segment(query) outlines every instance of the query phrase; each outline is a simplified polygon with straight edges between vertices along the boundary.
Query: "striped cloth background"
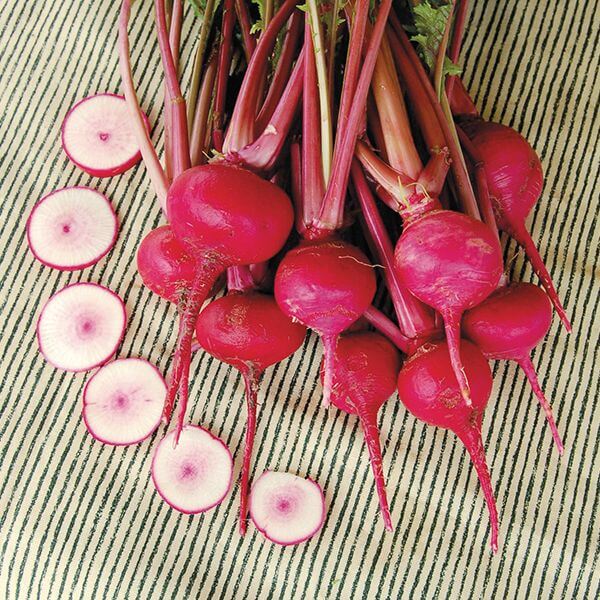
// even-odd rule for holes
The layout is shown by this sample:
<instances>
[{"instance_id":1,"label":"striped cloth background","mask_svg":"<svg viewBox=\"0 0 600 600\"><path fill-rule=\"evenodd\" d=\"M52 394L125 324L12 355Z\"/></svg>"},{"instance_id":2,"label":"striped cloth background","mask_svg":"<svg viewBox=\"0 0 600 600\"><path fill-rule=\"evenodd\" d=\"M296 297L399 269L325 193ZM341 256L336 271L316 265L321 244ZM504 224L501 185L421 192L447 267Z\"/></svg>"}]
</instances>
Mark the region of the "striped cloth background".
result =
<instances>
[{"instance_id":1,"label":"striped cloth background","mask_svg":"<svg viewBox=\"0 0 600 600\"><path fill-rule=\"evenodd\" d=\"M173 309L143 288L135 269L134 253L142 235L160 223L160 214L142 166L114 179L93 180L69 164L59 145L59 126L68 108L81 97L99 91L119 91L116 45L117 0L41 2L9 1L0 8L0 126L1 296L0 543L0 597L8 599L119 598L593 598L599 597L598 558L599 431L598 404L598 218L600 5L597 1L475 1L465 46L466 80L485 116L520 129L540 152L547 176L544 195L529 222L574 322L574 334L566 336L556 318L547 339L533 354L544 386L554 405L567 450L559 461L542 414L522 376L512 364L495 364L495 387L484 424L484 436L501 518L501 552L492 558L488 544L488 516L466 453L451 434L416 422L393 397L379 414L395 533L386 535L378 515L367 458L355 417L320 410L317 371L321 349L312 335L300 353L267 372L263 382L255 473L271 468L309 475L324 485L329 512L323 531L308 543L287 549L269 544L253 528L244 540L236 532L237 487L218 508L203 516L184 516L168 508L156 495L149 478L149 462L157 436L135 448L112 448L93 442L80 420L81 394L87 375L56 372L39 356L33 330L41 304L54 292L72 281L102 282L126 300L130 323L120 356L145 356L164 370L175 339ZM104 261L82 272L62 274L39 265L27 250L23 227L30 208L44 193L59 187L78 184L94 186L112 199L122 225L118 245ZM243 390L239 375L203 354L194 360L192 421L206 425L235 451L237 476L244 427ZM162 97L150 0L135 3L132 28L133 62L142 102L156 124ZM519 253L511 265L514 278L531 280L531 271ZM189 17L184 34L184 58L189 57L195 23Z\"/></svg>"}]
</instances>

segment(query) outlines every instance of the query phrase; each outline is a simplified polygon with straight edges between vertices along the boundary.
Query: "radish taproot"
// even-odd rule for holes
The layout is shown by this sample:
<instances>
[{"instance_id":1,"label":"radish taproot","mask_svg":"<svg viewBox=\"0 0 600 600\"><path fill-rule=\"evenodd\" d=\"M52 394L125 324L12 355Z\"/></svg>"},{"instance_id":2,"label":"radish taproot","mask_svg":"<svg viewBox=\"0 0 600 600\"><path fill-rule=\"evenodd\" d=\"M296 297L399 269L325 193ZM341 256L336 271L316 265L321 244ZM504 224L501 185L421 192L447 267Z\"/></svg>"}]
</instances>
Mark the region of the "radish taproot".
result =
<instances>
[{"instance_id":1,"label":"radish taproot","mask_svg":"<svg viewBox=\"0 0 600 600\"><path fill-rule=\"evenodd\" d=\"M76 186L56 190L43 197L33 208L28 219L26 227L28 243L33 255L46 266L65 271L84 269L96 263L110 251L116 242L118 231L117 217L108 199L101 193L83 186Z\"/></svg>"},{"instance_id":2,"label":"radish taproot","mask_svg":"<svg viewBox=\"0 0 600 600\"><path fill-rule=\"evenodd\" d=\"M110 93L101 93L84 98L75 104L66 115L62 125L61 137L63 149L72 162L88 174L95 177L108 177L123 173L139 162L141 157L138 141L130 124L130 114L124 97ZM149 123L147 117L143 115L145 126L149 131Z\"/></svg>"},{"instance_id":3,"label":"radish taproot","mask_svg":"<svg viewBox=\"0 0 600 600\"><path fill-rule=\"evenodd\" d=\"M222 441L203 428L189 424L184 426L179 436L179 441L175 443L176 430L172 430L160 441L154 453L151 468L152 480L159 495L173 508L185 514L193 514L205 512L222 502L231 488L233 476L233 460L230 451Z\"/></svg>"},{"instance_id":4,"label":"radish taproot","mask_svg":"<svg viewBox=\"0 0 600 600\"><path fill-rule=\"evenodd\" d=\"M124 335L126 323L126 313L124 304L120 297L108 289L95 283L76 283L67 286L51 296L42 309L37 324L37 335L40 351L48 362L59 369L76 372L90 370L107 362L115 353Z\"/></svg>"},{"instance_id":5,"label":"radish taproot","mask_svg":"<svg viewBox=\"0 0 600 600\"><path fill-rule=\"evenodd\" d=\"M201 347L215 357L239 370L245 382L247 415L246 437L240 486L240 499L239 528L242 535L246 533L247 506L248 502L248 484L256 426L257 395L260 378L266 368L283 360L292 354L301 346L306 334L306 328L299 323L294 322L282 312L272 296L253 291L242 293L235 291L213 301L200 313L196 325L196 337Z\"/></svg>"},{"instance_id":6,"label":"radish taproot","mask_svg":"<svg viewBox=\"0 0 600 600\"><path fill-rule=\"evenodd\" d=\"M378 333L368 332L358 332L340 335L335 355L335 365L332 396L332 404L346 413L357 415L360 420L369 455L376 486L382 518L388 532L393 529L386 493L377 416L379 409L395 392L400 364L400 355L392 343Z\"/></svg>"},{"instance_id":7,"label":"radish taproot","mask_svg":"<svg viewBox=\"0 0 600 600\"><path fill-rule=\"evenodd\" d=\"M152 434L160 424L167 389L164 379L155 366L145 360L137 358L123 358L108 363L99 369L88 381L83 391L83 420L90 434L97 440L103 443L113 445L128 445L140 443Z\"/></svg>"},{"instance_id":8,"label":"radish taproot","mask_svg":"<svg viewBox=\"0 0 600 600\"><path fill-rule=\"evenodd\" d=\"M320 486L314 480L283 472L265 471L253 484L250 496L249 509L251 518L256 527L268 540L283 546L299 544L313 537L322 527L326 513L325 498Z\"/></svg>"},{"instance_id":9,"label":"radish taproot","mask_svg":"<svg viewBox=\"0 0 600 600\"><path fill-rule=\"evenodd\" d=\"M492 376L487 360L478 348L468 341L460 340L460 350L464 364L465 374L470 388L471 406L467 406L453 374L453 367L449 359L448 344L444 342L424 345L406 361L398 376L398 391L400 399L409 411L417 418L429 424L451 430L458 436L468 451L477 473L488 508L490 517L492 551L496 553L498 546L498 515L481 436L481 428L483 415L492 387Z\"/></svg>"},{"instance_id":10,"label":"radish taproot","mask_svg":"<svg viewBox=\"0 0 600 600\"><path fill-rule=\"evenodd\" d=\"M480 304L466 312L463 319L463 331L465 336L478 346L485 356L490 359L514 360L519 365L526 375L537 398L545 414L559 454L563 454L564 448L553 417L552 410L540 386L536 372L530 357L531 350L539 344L546 335L550 327L552 315L552 307L547 295L538 287L530 283L521 282L504 287L496 291Z\"/></svg>"}]
</instances>

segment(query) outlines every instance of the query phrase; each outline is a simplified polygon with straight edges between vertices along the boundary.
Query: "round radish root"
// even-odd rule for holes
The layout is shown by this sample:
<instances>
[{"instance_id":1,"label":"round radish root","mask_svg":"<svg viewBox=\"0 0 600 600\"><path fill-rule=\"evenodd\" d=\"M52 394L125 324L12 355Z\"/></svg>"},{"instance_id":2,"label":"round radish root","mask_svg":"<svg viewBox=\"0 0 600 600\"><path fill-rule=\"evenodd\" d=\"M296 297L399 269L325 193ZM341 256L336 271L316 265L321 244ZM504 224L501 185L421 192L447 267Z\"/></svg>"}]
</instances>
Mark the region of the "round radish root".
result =
<instances>
[{"instance_id":1,"label":"round radish root","mask_svg":"<svg viewBox=\"0 0 600 600\"><path fill-rule=\"evenodd\" d=\"M453 368L449 359L448 344L444 342L423 345L405 363L398 376L398 391L400 399L411 413L419 419L432 425L452 430L460 439L467 449L478 475L481 487L489 510L491 529L491 547L495 554L498 546L498 515L481 436L481 427L484 410L487 404L492 387L492 375L487 361L478 348L468 341L460 340L460 351L470 389L472 405L467 407L453 373Z\"/></svg>"},{"instance_id":2,"label":"round radish root","mask_svg":"<svg viewBox=\"0 0 600 600\"><path fill-rule=\"evenodd\" d=\"M113 445L129 445L139 443L151 435L157 428L160 422L166 394L166 385L162 376L155 366L144 360L136 358L125 358L113 361L100 368L90 379L86 385L83 395L83 418L86 426L91 435L100 442Z\"/></svg>"},{"instance_id":3,"label":"round radish root","mask_svg":"<svg viewBox=\"0 0 600 600\"><path fill-rule=\"evenodd\" d=\"M332 404L341 410L359 417L369 454L379 500L381 514L387 530L392 532L393 528L386 494L377 416L378 411L385 401L394 394L400 365L400 355L394 346L380 334L371 332L358 332L340 336L336 351L332 395Z\"/></svg>"},{"instance_id":4,"label":"round radish root","mask_svg":"<svg viewBox=\"0 0 600 600\"><path fill-rule=\"evenodd\" d=\"M324 522L326 511L324 495L319 485L311 479L307 479L288 473L265 471L255 482L252 487L249 510L251 518L257 528L270 541L284 546L298 544L309 539L319 531Z\"/></svg>"},{"instance_id":5,"label":"round radish root","mask_svg":"<svg viewBox=\"0 0 600 600\"><path fill-rule=\"evenodd\" d=\"M181 431L178 443L175 444L175 430L168 433L158 445L154 454L151 470L153 482L160 496L172 507L185 514L194 514L207 511L223 501L231 486L233 474L233 461L230 451L222 441L203 428L187 424Z\"/></svg>"},{"instance_id":6,"label":"round radish root","mask_svg":"<svg viewBox=\"0 0 600 600\"><path fill-rule=\"evenodd\" d=\"M35 258L47 266L65 271L83 269L96 263L112 249L117 238L118 224L116 215L108 199L100 193L92 189L84 187L69 187L52 192L41 199L32 210L26 225L28 244Z\"/></svg>"},{"instance_id":7,"label":"round radish root","mask_svg":"<svg viewBox=\"0 0 600 600\"><path fill-rule=\"evenodd\" d=\"M69 159L82 170L95 177L108 177L123 173L139 162L141 157L136 137L130 125L130 113L123 96L107 93L103 93L84 98L74 105L67 114L62 125L62 146ZM150 125L144 116L148 130Z\"/></svg>"},{"instance_id":8,"label":"round radish root","mask_svg":"<svg viewBox=\"0 0 600 600\"><path fill-rule=\"evenodd\" d=\"M517 283L497 290L480 304L465 313L463 320L463 331L465 336L477 345L487 358L496 359L513 360L518 363L526 375L537 398L545 414L559 453L563 453L564 447L556 426L551 408L540 386L535 369L530 358L531 351L546 335L550 327L552 316L552 307L548 296L538 287L530 283Z\"/></svg>"},{"instance_id":9,"label":"round radish root","mask_svg":"<svg viewBox=\"0 0 600 600\"><path fill-rule=\"evenodd\" d=\"M125 332L126 316L124 303L115 293L97 284L91 283L77 283L68 286L56 293L47 301L40 314L37 325L37 334L40 350L48 362L57 368L74 372L90 370L107 362L116 352Z\"/></svg>"},{"instance_id":10,"label":"round radish root","mask_svg":"<svg viewBox=\"0 0 600 600\"><path fill-rule=\"evenodd\" d=\"M287 253L281 262L276 273L274 291L277 302L284 313L314 330L321 336L324 348L323 405L329 406L334 367L333 363L338 336L361 316L371 304L376 290L375 271L368 258L356 247L341 241L324 241L315 243L306 241Z\"/></svg>"},{"instance_id":11,"label":"round radish root","mask_svg":"<svg viewBox=\"0 0 600 600\"><path fill-rule=\"evenodd\" d=\"M464 399L470 405L468 381L459 355L460 323L462 313L485 299L497 286L503 271L501 248L489 226L466 215L450 211L441 210L431 212L406 227L396 246L395 257L397 272L405 286L421 301L437 310L443 317L447 341L454 373Z\"/></svg>"}]
</instances>

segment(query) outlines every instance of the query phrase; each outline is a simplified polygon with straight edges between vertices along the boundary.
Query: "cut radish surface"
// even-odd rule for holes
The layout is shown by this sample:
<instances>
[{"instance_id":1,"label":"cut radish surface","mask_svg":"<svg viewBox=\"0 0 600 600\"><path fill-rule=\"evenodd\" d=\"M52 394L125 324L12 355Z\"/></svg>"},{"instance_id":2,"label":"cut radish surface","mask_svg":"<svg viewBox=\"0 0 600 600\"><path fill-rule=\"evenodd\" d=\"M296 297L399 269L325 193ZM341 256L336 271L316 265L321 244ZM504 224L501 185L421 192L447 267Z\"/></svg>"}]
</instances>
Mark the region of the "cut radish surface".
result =
<instances>
[{"instance_id":1,"label":"cut radish surface","mask_svg":"<svg viewBox=\"0 0 600 600\"><path fill-rule=\"evenodd\" d=\"M35 257L44 264L53 268L70 271L85 268L94 264L109 252L117 238L118 224L116 215L108 199L102 194L92 189L84 187L69 187L52 192L41 199L34 207L27 222L27 237L30 248Z\"/></svg>"},{"instance_id":2,"label":"cut radish surface","mask_svg":"<svg viewBox=\"0 0 600 600\"><path fill-rule=\"evenodd\" d=\"M170 506L183 513L193 514L207 511L222 502L231 487L233 475L233 461L231 453L225 444L206 430L198 426L186 425L182 429L179 441L175 446L175 430L169 432L156 448L151 468L153 481L158 493Z\"/></svg>"},{"instance_id":3,"label":"cut radish surface","mask_svg":"<svg viewBox=\"0 0 600 600\"><path fill-rule=\"evenodd\" d=\"M106 288L94 283L77 283L65 287L50 298L43 308L37 323L37 334L40 350L48 362L57 368L69 371L82 371L89 370L105 363L114 355L124 335L126 323L126 315L124 303L116 294Z\"/></svg>"},{"instance_id":4,"label":"cut radish surface","mask_svg":"<svg viewBox=\"0 0 600 600\"><path fill-rule=\"evenodd\" d=\"M127 445L139 443L152 434L160 423L167 389L164 379L155 366L144 360L136 358L124 358L108 363L96 372L87 383L83 395L83 418L86 426L92 436L103 443L115 445Z\"/></svg>"},{"instance_id":5,"label":"cut radish surface","mask_svg":"<svg viewBox=\"0 0 600 600\"><path fill-rule=\"evenodd\" d=\"M103 93L84 98L74 105L67 114L62 124L62 145L69 159L80 168L94 177L107 177L123 173L140 161L141 155L134 131L130 124L130 115L128 107L123 97L112 93ZM144 119L149 130L148 118Z\"/></svg>"},{"instance_id":6,"label":"cut radish surface","mask_svg":"<svg viewBox=\"0 0 600 600\"><path fill-rule=\"evenodd\" d=\"M321 528L325 518L325 497L320 487L316 482L288 473L266 471L257 479L252 488L250 499L250 515L257 528L270 540L281 545L292 545L308 540Z\"/></svg>"}]
</instances>

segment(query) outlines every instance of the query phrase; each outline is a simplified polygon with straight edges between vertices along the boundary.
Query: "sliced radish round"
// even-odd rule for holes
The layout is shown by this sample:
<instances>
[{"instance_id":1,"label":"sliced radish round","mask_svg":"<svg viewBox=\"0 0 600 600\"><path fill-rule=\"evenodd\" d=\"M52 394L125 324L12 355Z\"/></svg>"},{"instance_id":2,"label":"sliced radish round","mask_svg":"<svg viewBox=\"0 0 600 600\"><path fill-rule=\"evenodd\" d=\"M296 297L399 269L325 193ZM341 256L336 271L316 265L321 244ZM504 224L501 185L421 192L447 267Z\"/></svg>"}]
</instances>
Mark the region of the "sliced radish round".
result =
<instances>
[{"instance_id":1,"label":"sliced radish round","mask_svg":"<svg viewBox=\"0 0 600 600\"><path fill-rule=\"evenodd\" d=\"M77 283L68 286L56 293L47 301L40 314L37 325L37 334L40 350L48 362L57 368L73 372L89 370L105 363L115 354L125 332L126 316L124 303L115 293L102 286L92 283Z\"/></svg>"},{"instance_id":2,"label":"sliced radish round","mask_svg":"<svg viewBox=\"0 0 600 600\"><path fill-rule=\"evenodd\" d=\"M309 539L322 527L326 512L324 495L320 487L315 481L287 473L266 471L257 479L252 488L249 507L251 519L267 539L284 546L300 543Z\"/></svg>"},{"instance_id":3,"label":"sliced radish round","mask_svg":"<svg viewBox=\"0 0 600 600\"><path fill-rule=\"evenodd\" d=\"M90 434L100 442L113 445L127 445L139 443L151 435L157 428L160 423L167 389L163 377L154 365L142 359L136 358L126 358L113 361L100 368L87 382L83 395L83 420Z\"/></svg>"},{"instance_id":4,"label":"sliced radish round","mask_svg":"<svg viewBox=\"0 0 600 600\"><path fill-rule=\"evenodd\" d=\"M128 107L123 96L110 93L102 93L84 98L74 105L67 114L62 125L62 145L69 159L80 168L94 177L107 177L123 173L140 161L141 155L134 131L130 124L130 115ZM148 119L144 117L148 128Z\"/></svg>"},{"instance_id":5,"label":"sliced radish round","mask_svg":"<svg viewBox=\"0 0 600 600\"><path fill-rule=\"evenodd\" d=\"M169 432L156 448L151 469L154 484L161 497L172 507L185 514L193 514L207 511L221 502L227 494L232 484L233 472L233 460L230 451L222 441L203 428L187 424L182 430L179 441L175 446L175 430Z\"/></svg>"},{"instance_id":6,"label":"sliced radish round","mask_svg":"<svg viewBox=\"0 0 600 600\"><path fill-rule=\"evenodd\" d=\"M47 266L61 270L70 271L85 268L94 264L109 252L117 238L118 224L116 215L109 201L103 194L86 187L69 187L52 192L44 197L34 206L27 222L27 237L31 251L38 260Z\"/></svg>"}]
</instances>

